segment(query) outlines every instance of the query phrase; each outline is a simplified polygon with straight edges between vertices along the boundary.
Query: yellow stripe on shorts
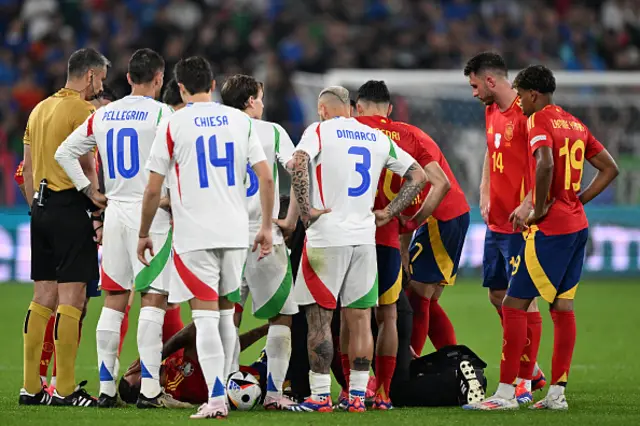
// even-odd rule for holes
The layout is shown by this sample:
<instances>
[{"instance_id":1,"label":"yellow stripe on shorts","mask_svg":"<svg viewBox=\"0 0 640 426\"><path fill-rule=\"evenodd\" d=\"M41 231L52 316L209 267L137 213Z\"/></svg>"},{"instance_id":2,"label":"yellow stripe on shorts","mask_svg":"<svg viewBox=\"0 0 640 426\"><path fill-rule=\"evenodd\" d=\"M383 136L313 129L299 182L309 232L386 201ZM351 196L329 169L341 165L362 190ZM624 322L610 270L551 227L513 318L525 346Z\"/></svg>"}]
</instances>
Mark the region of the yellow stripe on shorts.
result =
<instances>
[{"instance_id":1,"label":"yellow stripe on shorts","mask_svg":"<svg viewBox=\"0 0 640 426\"><path fill-rule=\"evenodd\" d=\"M532 281L543 299L549 303L553 303L556 296L557 291L547 276L538 259L535 246L535 235L538 230L537 226L533 225L531 228L526 240L525 247L525 260L527 270Z\"/></svg>"},{"instance_id":2,"label":"yellow stripe on shorts","mask_svg":"<svg viewBox=\"0 0 640 426\"><path fill-rule=\"evenodd\" d=\"M378 302L379 305L390 305L394 303L398 300L400 292L402 291L402 267L400 267L397 278L393 285L379 297Z\"/></svg>"},{"instance_id":3,"label":"yellow stripe on shorts","mask_svg":"<svg viewBox=\"0 0 640 426\"><path fill-rule=\"evenodd\" d=\"M576 284L576 285L567 291L558 295L556 298L559 299L573 300L575 297L576 292L579 284Z\"/></svg>"},{"instance_id":4,"label":"yellow stripe on shorts","mask_svg":"<svg viewBox=\"0 0 640 426\"><path fill-rule=\"evenodd\" d=\"M451 279L454 267L454 265L442 241L437 219L430 216L427 221L431 246L438 267L444 278L443 283L452 285L454 280Z\"/></svg>"}]
</instances>

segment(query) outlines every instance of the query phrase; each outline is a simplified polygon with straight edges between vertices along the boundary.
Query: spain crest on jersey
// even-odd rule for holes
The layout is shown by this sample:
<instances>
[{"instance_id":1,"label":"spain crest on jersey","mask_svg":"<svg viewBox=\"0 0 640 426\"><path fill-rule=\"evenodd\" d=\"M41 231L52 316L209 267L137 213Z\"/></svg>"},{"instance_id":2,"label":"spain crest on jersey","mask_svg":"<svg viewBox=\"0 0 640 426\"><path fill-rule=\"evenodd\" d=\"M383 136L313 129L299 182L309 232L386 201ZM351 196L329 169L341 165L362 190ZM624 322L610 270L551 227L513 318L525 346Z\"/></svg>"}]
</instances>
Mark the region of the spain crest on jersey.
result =
<instances>
[{"instance_id":1,"label":"spain crest on jersey","mask_svg":"<svg viewBox=\"0 0 640 426\"><path fill-rule=\"evenodd\" d=\"M506 125L505 130L505 134L504 134L506 141L511 141L513 137L514 128L513 123L514 122L510 122Z\"/></svg>"}]
</instances>

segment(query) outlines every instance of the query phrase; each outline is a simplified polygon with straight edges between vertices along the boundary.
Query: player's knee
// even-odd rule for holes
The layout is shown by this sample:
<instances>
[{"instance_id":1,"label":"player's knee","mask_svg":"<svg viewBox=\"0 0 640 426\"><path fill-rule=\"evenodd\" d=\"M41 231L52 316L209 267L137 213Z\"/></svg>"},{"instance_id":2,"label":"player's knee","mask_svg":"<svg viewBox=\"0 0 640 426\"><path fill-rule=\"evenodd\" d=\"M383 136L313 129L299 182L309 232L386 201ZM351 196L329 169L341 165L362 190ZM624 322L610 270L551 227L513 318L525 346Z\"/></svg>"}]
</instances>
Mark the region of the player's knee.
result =
<instances>
[{"instance_id":1,"label":"player's knee","mask_svg":"<svg viewBox=\"0 0 640 426\"><path fill-rule=\"evenodd\" d=\"M104 301L104 307L121 312L125 312L129 299L129 291L117 291L119 292L111 291L106 291L106 295Z\"/></svg>"},{"instance_id":2,"label":"player's knee","mask_svg":"<svg viewBox=\"0 0 640 426\"><path fill-rule=\"evenodd\" d=\"M376 314L376 321L379 326L383 324L395 324L397 320L397 314L396 303L388 305L381 305L377 307L375 312Z\"/></svg>"},{"instance_id":3,"label":"player's knee","mask_svg":"<svg viewBox=\"0 0 640 426\"><path fill-rule=\"evenodd\" d=\"M292 321L292 317L289 315L281 315L279 314L269 320L269 324L272 325L282 325L291 328Z\"/></svg>"},{"instance_id":4,"label":"player's knee","mask_svg":"<svg viewBox=\"0 0 640 426\"><path fill-rule=\"evenodd\" d=\"M58 290L59 304L72 306L81 311L83 310L86 298L86 283L59 283L58 286Z\"/></svg>"},{"instance_id":5,"label":"player's knee","mask_svg":"<svg viewBox=\"0 0 640 426\"><path fill-rule=\"evenodd\" d=\"M498 289L489 289L488 293L489 299L491 303L496 309L500 309L502 305L504 299L506 295L506 290Z\"/></svg>"},{"instance_id":6,"label":"player's knee","mask_svg":"<svg viewBox=\"0 0 640 426\"><path fill-rule=\"evenodd\" d=\"M419 295L424 298L430 299L435 294L438 287L440 287L438 283L424 283L412 280L410 284L412 289Z\"/></svg>"},{"instance_id":7,"label":"player's knee","mask_svg":"<svg viewBox=\"0 0 640 426\"><path fill-rule=\"evenodd\" d=\"M33 302L53 310L56 308L58 296L57 288L57 284L54 282L36 282L34 287L34 291Z\"/></svg>"},{"instance_id":8,"label":"player's knee","mask_svg":"<svg viewBox=\"0 0 640 426\"><path fill-rule=\"evenodd\" d=\"M501 306L525 311L527 311L532 299L522 299L513 297L506 295Z\"/></svg>"},{"instance_id":9,"label":"player's knee","mask_svg":"<svg viewBox=\"0 0 640 426\"><path fill-rule=\"evenodd\" d=\"M553 303L550 306L550 310L564 312L569 312L574 310L573 308L574 302L573 304L573 299L555 299Z\"/></svg>"},{"instance_id":10,"label":"player's knee","mask_svg":"<svg viewBox=\"0 0 640 426\"><path fill-rule=\"evenodd\" d=\"M162 309L166 309L167 300L167 296L165 294L161 294L148 292L142 294L141 301L141 307L157 307Z\"/></svg>"},{"instance_id":11,"label":"player's knee","mask_svg":"<svg viewBox=\"0 0 640 426\"><path fill-rule=\"evenodd\" d=\"M220 310L224 310L235 309L235 303L229 300L225 297L220 297L219 300L219 308Z\"/></svg>"}]
</instances>

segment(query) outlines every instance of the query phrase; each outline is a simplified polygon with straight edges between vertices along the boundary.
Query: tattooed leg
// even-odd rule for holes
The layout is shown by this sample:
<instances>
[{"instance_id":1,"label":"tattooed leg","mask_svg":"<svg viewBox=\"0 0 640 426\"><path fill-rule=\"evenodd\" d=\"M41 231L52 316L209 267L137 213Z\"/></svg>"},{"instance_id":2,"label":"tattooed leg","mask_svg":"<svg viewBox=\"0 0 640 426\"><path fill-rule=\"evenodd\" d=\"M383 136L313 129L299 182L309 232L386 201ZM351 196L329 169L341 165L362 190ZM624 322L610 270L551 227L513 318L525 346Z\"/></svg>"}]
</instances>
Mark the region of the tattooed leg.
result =
<instances>
[{"instance_id":1,"label":"tattooed leg","mask_svg":"<svg viewBox=\"0 0 640 426\"><path fill-rule=\"evenodd\" d=\"M308 340L307 342L311 371L315 373L326 374L330 374L330 368L333 357L333 345L331 329L331 323L334 311L323 308L316 304L306 307L306 314L308 325Z\"/></svg>"}]
</instances>

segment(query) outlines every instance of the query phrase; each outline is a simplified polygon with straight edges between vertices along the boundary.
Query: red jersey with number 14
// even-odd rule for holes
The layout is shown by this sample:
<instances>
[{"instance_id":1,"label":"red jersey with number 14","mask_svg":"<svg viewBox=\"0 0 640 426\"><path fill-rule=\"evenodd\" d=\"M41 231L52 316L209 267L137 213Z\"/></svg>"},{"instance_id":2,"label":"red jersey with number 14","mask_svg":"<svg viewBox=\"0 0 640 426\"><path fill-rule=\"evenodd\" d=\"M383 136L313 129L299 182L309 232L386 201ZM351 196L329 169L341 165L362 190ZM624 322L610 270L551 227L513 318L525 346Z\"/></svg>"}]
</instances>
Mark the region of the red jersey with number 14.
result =
<instances>
[{"instance_id":1,"label":"red jersey with number 14","mask_svg":"<svg viewBox=\"0 0 640 426\"><path fill-rule=\"evenodd\" d=\"M419 165L423 168L432 161L437 161L450 181L452 187L439 206L433 211L433 216L440 221L448 221L469 211L469 207L462 191L446 160L436 143L425 133L417 127L401 122L397 122L383 116L362 116L355 118L360 122L383 132L395 142L402 149L413 157ZM402 178L385 169L381 174L378 184L378 188L374 204L374 209L381 209L388 205L397 195L403 183ZM399 248L399 242L400 224L395 217L391 222L383 227L378 227L376 234L376 244ZM418 211L430 189L431 185L428 183L412 204L403 214L407 216L412 216Z\"/></svg>"},{"instance_id":2,"label":"red jersey with number 14","mask_svg":"<svg viewBox=\"0 0 640 426\"><path fill-rule=\"evenodd\" d=\"M578 195L580 190L585 158L589 159L604 150L603 145L596 139L582 122L556 105L547 105L546 107L530 116L527 123L529 144L532 156L538 148L545 146L552 149L554 163L553 178L549 194L549 199L555 199L546 216L535 225L546 235L559 235L577 232L588 227L588 223L583 205L580 201ZM534 187L535 195L535 156L531 168L531 177Z\"/></svg>"},{"instance_id":3,"label":"red jersey with number 14","mask_svg":"<svg viewBox=\"0 0 640 426\"><path fill-rule=\"evenodd\" d=\"M527 194L526 190L529 186L527 182L529 169L529 161L530 155L527 140L527 119L524 115L516 97L511 106L504 111L500 111L499 106L495 103L488 106L485 111L486 127L486 136L489 161L490 194L489 199L490 205L489 209L488 226L491 231L510 234L514 233L512 224L508 221L510 214L516 209Z\"/></svg>"}]
</instances>

